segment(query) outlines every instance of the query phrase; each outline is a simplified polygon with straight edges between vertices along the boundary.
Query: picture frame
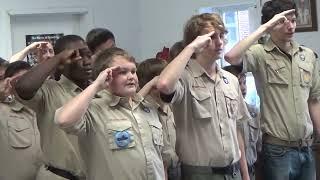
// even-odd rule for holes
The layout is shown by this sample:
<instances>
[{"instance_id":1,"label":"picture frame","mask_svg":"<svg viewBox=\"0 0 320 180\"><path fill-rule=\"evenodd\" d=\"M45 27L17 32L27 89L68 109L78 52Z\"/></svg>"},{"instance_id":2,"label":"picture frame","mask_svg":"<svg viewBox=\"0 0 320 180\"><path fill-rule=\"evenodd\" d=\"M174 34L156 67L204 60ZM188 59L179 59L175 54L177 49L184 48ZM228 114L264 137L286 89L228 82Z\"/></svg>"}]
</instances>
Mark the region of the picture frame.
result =
<instances>
[{"instance_id":1,"label":"picture frame","mask_svg":"<svg viewBox=\"0 0 320 180\"><path fill-rule=\"evenodd\" d=\"M298 16L297 17L297 23L296 32L303 32L316 31L318 30L317 15L316 0L292 0L295 2Z\"/></svg>"},{"instance_id":2,"label":"picture frame","mask_svg":"<svg viewBox=\"0 0 320 180\"><path fill-rule=\"evenodd\" d=\"M54 34L41 34L25 35L26 39L26 47L35 42L43 41L48 42L50 42L54 47L55 42L61 37L65 34L62 33L58 33ZM35 57L35 53L29 53L27 56L27 62L32 66L36 65L37 63L37 61Z\"/></svg>"}]
</instances>

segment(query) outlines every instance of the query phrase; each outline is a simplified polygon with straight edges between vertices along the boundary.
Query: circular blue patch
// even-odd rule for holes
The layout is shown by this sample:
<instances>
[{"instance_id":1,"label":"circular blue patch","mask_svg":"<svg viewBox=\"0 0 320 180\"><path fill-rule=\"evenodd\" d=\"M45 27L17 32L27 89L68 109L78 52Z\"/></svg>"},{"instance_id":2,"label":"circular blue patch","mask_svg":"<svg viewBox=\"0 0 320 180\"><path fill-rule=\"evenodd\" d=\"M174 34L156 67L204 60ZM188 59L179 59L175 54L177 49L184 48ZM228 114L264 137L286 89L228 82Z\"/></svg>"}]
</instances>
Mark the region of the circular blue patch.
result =
<instances>
[{"instance_id":1,"label":"circular blue patch","mask_svg":"<svg viewBox=\"0 0 320 180\"><path fill-rule=\"evenodd\" d=\"M114 137L116 145L121 148L127 147L130 144L131 140L131 134L127 131L118 131L114 133Z\"/></svg>"}]
</instances>

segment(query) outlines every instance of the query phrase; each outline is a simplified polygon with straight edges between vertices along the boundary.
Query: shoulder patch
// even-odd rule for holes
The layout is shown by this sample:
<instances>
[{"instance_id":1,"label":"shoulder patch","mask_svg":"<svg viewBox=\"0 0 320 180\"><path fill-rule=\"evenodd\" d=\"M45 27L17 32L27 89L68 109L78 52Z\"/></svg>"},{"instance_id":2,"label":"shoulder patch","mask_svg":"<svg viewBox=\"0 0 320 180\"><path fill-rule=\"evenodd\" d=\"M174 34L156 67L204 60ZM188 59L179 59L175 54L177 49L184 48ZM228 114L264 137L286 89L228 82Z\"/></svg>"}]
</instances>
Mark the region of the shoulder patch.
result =
<instances>
[{"instance_id":1,"label":"shoulder patch","mask_svg":"<svg viewBox=\"0 0 320 180\"><path fill-rule=\"evenodd\" d=\"M318 57L318 54L313 50L310 48L308 48L303 45L302 44L299 48L300 51L309 49L311 52L312 50L312 52L317 60Z\"/></svg>"}]
</instances>

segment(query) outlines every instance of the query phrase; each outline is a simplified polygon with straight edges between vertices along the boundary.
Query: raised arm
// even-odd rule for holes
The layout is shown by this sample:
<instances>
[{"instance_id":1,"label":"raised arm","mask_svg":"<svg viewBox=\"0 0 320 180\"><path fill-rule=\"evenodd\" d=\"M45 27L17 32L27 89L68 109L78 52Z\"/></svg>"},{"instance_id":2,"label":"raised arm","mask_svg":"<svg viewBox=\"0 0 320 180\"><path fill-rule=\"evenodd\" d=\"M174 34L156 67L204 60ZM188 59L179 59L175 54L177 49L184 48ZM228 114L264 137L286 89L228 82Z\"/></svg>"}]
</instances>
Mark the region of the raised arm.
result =
<instances>
[{"instance_id":1,"label":"raised arm","mask_svg":"<svg viewBox=\"0 0 320 180\"><path fill-rule=\"evenodd\" d=\"M140 95L143 97L147 96L153 88L156 88L159 77L160 76L155 76L155 77L143 86L138 93Z\"/></svg>"},{"instance_id":2,"label":"raised arm","mask_svg":"<svg viewBox=\"0 0 320 180\"><path fill-rule=\"evenodd\" d=\"M63 127L67 127L76 123L81 120L87 110L90 103L96 93L108 87L112 80L112 72L117 70L119 69L118 65L117 67L108 68L100 73L96 80L82 92L74 98L69 101L63 106L56 111L55 117L55 121L59 126Z\"/></svg>"},{"instance_id":3,"label":"raised arm","mask_svg":"<svg viewBox=\"0 0 320 180\"><path fill-rule=\"evenodd\" d=\"M61 64L68 63L66 62L72 61L69 59L76 60L80 58L79 56L73 57L76 51L74 50L65 50L52 58L50 61L46 61L36 66L31 69L19 79L15 85L16 92L20 97L21 98L25 100L29 100L34 97L34 96L39 88L41 87L43 83L52 72Z\"/></svg>"},{"instance_id":4,"label":"raised arm","mask_svg":"<svg viewBox=\"0 0 320 180\"><path fill-rule=\"evenodd\" d=\"M283 23L287 21L286 15L293 13L296 10L292 9L290 10L284 11L276 15L270 20L266 23L260 26L256 31L251 34L246 38L238 42L230 51L225 54L224 59L229 63L232 65L238 65L242 63L242 57L249 48L259 39L266 33L272 29L277 25Z\"/></svg>"},{"instance_id":5,"label":"raised arm","mask_svg":"<svg viewBox=\"0 0 320 180\"><path fill-rule=\"evenodd\" d=\"M195 40L185 47L181 53L170 63L167 65L165 69L161 72L157 85L157 89L161 92L165 94L172 94L175 90L175 85L181 76L187 64L193 53L202 51L204 49L210 44L212 43L211 37L214 33L214 31L207 34L200 36L198 36Z\"/></svg>"},{"instance_id":6,"label":"raised arm","mask_svg":"<svg viewBox=\"0 0 320 180\"><path fill-rule=\"evenodd\" d=\"M9 61L10 63L20 60L24 60L27 55L32 52L34 52L38 50L44 46L41 45L45 44L46 46L47 42L33 42L22 50L12 56Z\"/></svg>"}]
</instances>

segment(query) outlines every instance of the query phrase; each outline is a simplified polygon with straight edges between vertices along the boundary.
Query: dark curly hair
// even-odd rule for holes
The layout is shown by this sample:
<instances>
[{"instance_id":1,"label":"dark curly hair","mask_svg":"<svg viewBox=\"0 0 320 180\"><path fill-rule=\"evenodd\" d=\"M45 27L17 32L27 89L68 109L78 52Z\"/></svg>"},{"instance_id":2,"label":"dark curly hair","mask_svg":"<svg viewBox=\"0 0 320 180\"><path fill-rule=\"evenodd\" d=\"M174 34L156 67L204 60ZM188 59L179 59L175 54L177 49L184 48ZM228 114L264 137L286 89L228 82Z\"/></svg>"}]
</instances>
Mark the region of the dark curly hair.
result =
<instances>
[{"instance_id":1,"label":"dark curly hair","mask_svg":"<svg viewBox=\"0 0 320 180\"><path fill-rule=\"evenodd\" d=\"M265 2L262 8L261 13L262 15L261 20L261 24L263 24L267 22L271 19L277 14L287 10L294 9L296 9L295 14L298 17L296 5L292 0L271 0L266 2Z\"/></svg>"}]
</instances>

